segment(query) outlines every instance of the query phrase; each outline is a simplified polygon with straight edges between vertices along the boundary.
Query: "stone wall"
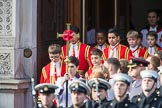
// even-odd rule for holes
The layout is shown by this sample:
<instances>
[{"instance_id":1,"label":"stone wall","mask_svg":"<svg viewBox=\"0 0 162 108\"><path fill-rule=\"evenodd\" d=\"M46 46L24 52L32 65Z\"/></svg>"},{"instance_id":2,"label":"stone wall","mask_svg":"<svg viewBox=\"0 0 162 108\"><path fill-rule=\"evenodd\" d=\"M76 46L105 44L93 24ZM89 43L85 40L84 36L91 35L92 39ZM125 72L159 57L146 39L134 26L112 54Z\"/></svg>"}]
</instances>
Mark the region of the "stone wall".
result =
<instances>
[{"instance_id":1,"label":"stone wall","mask_svg":"<svg viewBox=\"0 0 162 108\"><path fill-rule=\"evenodd\" d=\"M36 70L37 64L36 66L37 56L37 23L37 0L0 0L0 108L32 108L33 103L32 102L31 86L30 82L30 78L34 77L36 81Z\"/></svg>"}]
</instances>

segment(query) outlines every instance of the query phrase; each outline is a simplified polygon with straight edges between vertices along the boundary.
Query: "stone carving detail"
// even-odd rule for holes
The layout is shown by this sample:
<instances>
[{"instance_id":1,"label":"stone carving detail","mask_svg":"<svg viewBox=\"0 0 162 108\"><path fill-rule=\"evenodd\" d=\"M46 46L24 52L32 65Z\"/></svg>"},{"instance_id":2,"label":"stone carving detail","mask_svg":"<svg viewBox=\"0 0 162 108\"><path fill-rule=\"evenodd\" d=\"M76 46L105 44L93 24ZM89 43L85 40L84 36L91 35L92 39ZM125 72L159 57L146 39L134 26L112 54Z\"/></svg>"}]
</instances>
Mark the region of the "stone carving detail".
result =
<instances>
[{"instance_id":1,"label":"stone carving detail","mask_svg":"<svg viewBox=\"0 0 162 108\"><path fill-rule=\"evenodd\" d=\"M0 47L13 47L14 45L14 39L0 39Z\"/></svg>"},{"instance_id":2,"label":"stone carving detail","mask_svg":"<svg viewBox=\"0 0 162 108\"><path fill-rule=\"evenodd\" d=\"M8 75L12 73L11 64L11 57L10 53L0 53L0 65L1 63L0 68L0 75L4 74L2 75Z\"/></svg>"},{"instance_id":3,"label":"stone carving detail","mask_svg":"<svg viewBox=\"0 0 162 108\"><path fill-rule=\"evenodd\" d=\"M11 36L12 34L12 0L0 0L0 36Z\"/></svg>"}]
</instances>

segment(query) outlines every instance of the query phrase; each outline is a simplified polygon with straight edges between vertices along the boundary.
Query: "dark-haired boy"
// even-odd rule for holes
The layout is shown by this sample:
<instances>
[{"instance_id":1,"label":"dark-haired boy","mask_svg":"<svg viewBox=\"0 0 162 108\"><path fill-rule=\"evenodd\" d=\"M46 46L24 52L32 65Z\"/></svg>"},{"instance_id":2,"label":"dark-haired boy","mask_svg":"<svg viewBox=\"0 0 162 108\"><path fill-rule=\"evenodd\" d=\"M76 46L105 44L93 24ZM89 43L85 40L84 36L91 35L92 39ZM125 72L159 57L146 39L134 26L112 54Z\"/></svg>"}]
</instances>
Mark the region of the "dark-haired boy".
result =
<instances>
[{"instance_id":1,"label":"dark-haired boy","mask_svg":"<svg viewBox=\"0 0 162 108\"><path fill-rule=\"evenodd\" d=\"M104 48L103 55L104 60L106 60L108 58L118 58L119 60L121 59L125 59L129 61L131 56L132 56L131 52L128 47L125 46L120 44L120 37L119 30L112 28L113 29L109 29L108 32L107 37L108 35L108 41L110 45L111 46L108 46L105 50Z\"/></svg>"},{"instance_id":2,"label":"dark-haired boy","mask_svg":"<svg viewBox=\"0 0 162 108\"><path fill-rule=\"evenodd\" d=\"M92 73L92 71L94 67L98 67L102 65L102 51L100 49L96 48L92 48L91 52L90 53L91 62L93 66L91 66L93 67L88 70L86 75L87 75L89 79L90 77L90 76Z\"/></svg>"},{"instance_id":3,"label":"dark-haired boy","mask_svg":"<svg viewBox=\"0 0 162 108\"><path fill-rule=\"evenodd\" d=\"M77 73L78 68L79 64L79 60L75 57L71 56L69 57L68 70L68 74L65 74L64 77L62 77L58 78L58 79L56 83L56 84L59 88L57 91L57 92L60 96L59 98L61 99L57 101L60 101L60 106L64 107L62 108L66 107L66 82L67 80L69 85L72 81L73 81L78 79L79 77ZM68 107L70 107L72 105L71 100L70 92L68 92Z\"/></svg>"},{"instance_id":4,"label":"dark-haired boy","mask_svg":"<svg viewBox=\"0 0 162 108\"><path fill-rule=\"evenodd\" d=\"M109 46L108 45L106 42L107 38L106 37L106 31L102 29L100 29L96 31L96 40L97 44L98 45L94 46L102 51Z\"/></svg>"},{"instance_id":5,"label":"dark-haired boy","mask_svg":"<svg viewBox=\"0 0 162 108\"><path fill-rule=\"evenodd\" d=\"M162 50L162 48L159 47L156 43L157 39L157 35L158 36L156 32L152 31L149 31L147 34L146 39L147 37L147 43L148 47L147 48L149 55L153 55L152 56L156 54L158 54L156 53L160 50Z\"/></svg>"}]
</instances>

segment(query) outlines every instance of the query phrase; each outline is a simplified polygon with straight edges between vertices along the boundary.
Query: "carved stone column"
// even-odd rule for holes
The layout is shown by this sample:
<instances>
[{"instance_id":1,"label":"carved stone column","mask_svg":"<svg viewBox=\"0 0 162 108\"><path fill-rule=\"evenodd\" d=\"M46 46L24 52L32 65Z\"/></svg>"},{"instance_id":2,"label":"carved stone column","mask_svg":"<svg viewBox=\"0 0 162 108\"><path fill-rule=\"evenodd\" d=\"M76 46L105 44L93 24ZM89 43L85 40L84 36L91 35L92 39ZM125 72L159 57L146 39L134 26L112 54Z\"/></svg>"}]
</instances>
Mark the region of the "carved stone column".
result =
<instances>
[{"instance_id":1,"label":"carved stone column","mask_svg":"<svg viewBox=\"0 0 162 108\"><path fill-rule=\"evenodd\" d=\"M36 47L37 39L37 0L0 0L0 108L8 108L10 103L11 104L10 108L32 108L32 98L30 82L30 78L32 77L36 78L36 59L37 45Z\"/></svg>"},{"instance_id":2,"label":"carved stone column","mask_svg":"<svg viewBox=\"0 0 162 108\"><path fill-rule=\"evenodd\" d=\"M14 78L14 43L15 39L12 35L12 25L13 27L12 20L12 15L13 17L12 8L12 0L6 0L8 1L1 0L0 3L0 65L1 63L0 68L0 76L1 80L3 78L12 78L10 77Z\"/></svg>"}]
</instances>

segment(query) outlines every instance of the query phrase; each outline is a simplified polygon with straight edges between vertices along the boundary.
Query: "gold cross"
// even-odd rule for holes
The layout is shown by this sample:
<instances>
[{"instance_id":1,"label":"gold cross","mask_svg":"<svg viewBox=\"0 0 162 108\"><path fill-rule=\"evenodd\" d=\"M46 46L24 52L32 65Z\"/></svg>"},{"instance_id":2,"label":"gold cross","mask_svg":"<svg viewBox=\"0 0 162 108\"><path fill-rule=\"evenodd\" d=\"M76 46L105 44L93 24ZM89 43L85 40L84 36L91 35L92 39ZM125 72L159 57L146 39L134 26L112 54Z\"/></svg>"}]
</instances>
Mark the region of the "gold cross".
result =
<instances>
[{"instance_id":1,"label":"gold cross","mask_svg":"<svg viewBox=\"0 0 162 108\"><path fill-rule=\"evenodd\" d=\"M71 24L70 23L66 23L67 29L68 30L70 30L70 26ZM64 34L61 34L57 33L57 38L64 36L62 35Z\"/></svg>"},{"instance_id":2,"label":"gold cross","mask_svg":"<svg viewBox=\"0 0 162 108\"><path fill-rule=\"evenodd\" d=\"M71 24L70 23L66 23L67 29L68 30L70 30L70 26ZM57 33L57 38L64 36L62 35L64 34L61 34ZM74 37L79 37L80 36L79 33L78 34L74 34Z\"/></svg>"},{"instance_id":3,"label":"gold cross","mask_svg":"<svg viewBox=\"0 0 162 108\"><path fill-rule=\"evenodd\" d=\"M68 71L68 63L70 62L68 57L69 47L69 41L66 41L66 59L64 61L66 65L66 74ZM66 24L67 26L67 30L70 30L70 25L72 24L68 23ZM57 33L57 38L62 37L63 37L63 34L61 34Z\"/></svg>"}]
</instances>

